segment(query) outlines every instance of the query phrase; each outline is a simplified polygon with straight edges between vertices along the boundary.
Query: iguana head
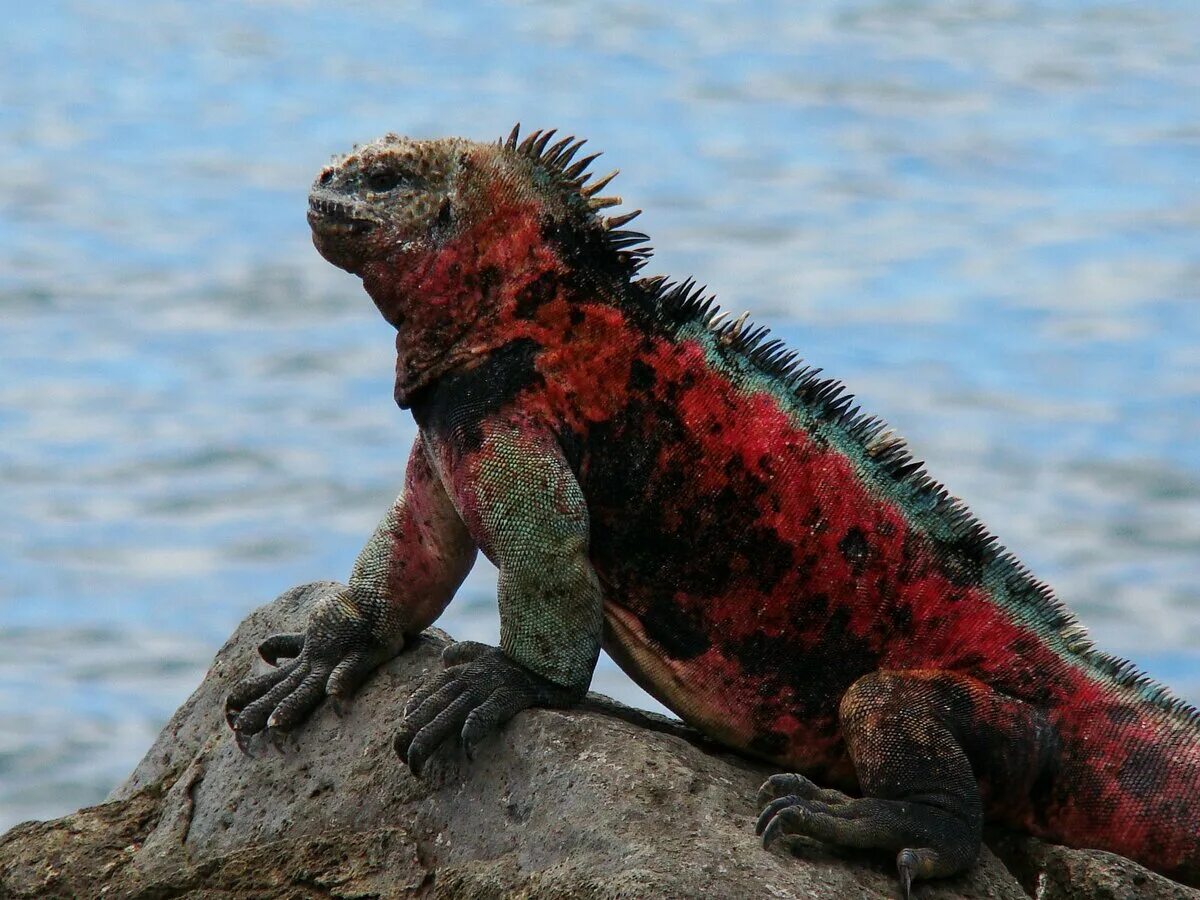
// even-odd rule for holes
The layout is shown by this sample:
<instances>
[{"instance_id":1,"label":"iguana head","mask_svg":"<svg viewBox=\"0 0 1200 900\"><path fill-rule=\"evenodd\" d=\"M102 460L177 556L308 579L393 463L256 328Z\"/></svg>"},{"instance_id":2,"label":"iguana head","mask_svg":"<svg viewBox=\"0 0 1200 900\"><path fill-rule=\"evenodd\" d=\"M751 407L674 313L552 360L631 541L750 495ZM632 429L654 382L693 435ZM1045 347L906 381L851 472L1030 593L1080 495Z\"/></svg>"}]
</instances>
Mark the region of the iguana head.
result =
<instances>
[{"instance_id":1,"label":"iguana head","mask_svg":"<svg viewBox=\"0 0 1200 900\"><path fill-rule=\"evenodd\" d=\"M308 218L316 247L330 262L360 276L369 264L425 251L446 242L455 226L454 206L458 198L459 182L472 148L468 142L459 140L412 141L393 134L354 150L323 169L310 189Z\"/></svg>"},{"instance_id":2,"label":"iguana head","mask_svg":"<svg viewBox=\"0 0 1200 900\"><path fill-rule=\"evenodd\" d=\"M518 144L516 128L506 141L487 144L458 139L414 140L391 134L355 150L323 169L310 190L308 218L316 247L328 261L359 276L386 319L397 328L397 397L405 406L410 395L465 359L510 340L514 313L534 284L543 293L561 289L571 274L586 269L591 283L628 280L649 252L636 247L646 236L614 230L637 214L605 219L597 211L620 202L619 198L595 196L616 172L590 184L587 168L595 156L574 160L584 141L567 138L551 143L554 132L535 132Z\"/></svg>"}]
</instances>

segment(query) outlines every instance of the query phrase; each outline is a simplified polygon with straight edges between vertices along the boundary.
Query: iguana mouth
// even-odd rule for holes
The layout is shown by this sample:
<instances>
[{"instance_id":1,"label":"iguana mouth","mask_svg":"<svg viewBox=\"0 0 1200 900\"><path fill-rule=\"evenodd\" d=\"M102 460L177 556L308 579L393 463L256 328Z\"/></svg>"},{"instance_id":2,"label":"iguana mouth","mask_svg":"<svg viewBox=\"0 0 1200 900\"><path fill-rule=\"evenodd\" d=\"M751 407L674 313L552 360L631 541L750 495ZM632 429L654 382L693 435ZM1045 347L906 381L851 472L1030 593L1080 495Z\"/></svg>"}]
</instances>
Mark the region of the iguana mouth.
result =
<instances>
[{"instance_id":1,"label":"iguana mouth","mask_svg":"<svg viewBox=\"0 0 1200 900\"><path fill-rule=\"evenodd\" d=\"M326 196L310 196L307 218L311 228L323 235L354 235L365 234L379 224L378 219L371 215L365 214L360 205L340 199Z\"/></svg>"}]
</instances>

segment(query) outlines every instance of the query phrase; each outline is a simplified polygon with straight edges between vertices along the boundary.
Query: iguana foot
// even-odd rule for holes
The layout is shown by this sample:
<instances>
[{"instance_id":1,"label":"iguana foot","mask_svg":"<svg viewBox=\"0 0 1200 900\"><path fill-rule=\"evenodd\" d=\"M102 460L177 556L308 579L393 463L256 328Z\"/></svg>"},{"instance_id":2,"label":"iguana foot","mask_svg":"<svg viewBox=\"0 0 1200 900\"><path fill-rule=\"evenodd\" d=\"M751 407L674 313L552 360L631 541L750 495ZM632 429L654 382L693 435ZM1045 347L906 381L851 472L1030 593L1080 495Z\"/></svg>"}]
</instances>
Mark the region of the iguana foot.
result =
<instances>
[{"instance_id":1,"label":"iguana foot","mask_svg":"<svg viewBox=\"0 0 1200 900\"><path fill-rule=\"evenodd\" d=\"M578 701L585 691L565 688L540 676L508 657L501 649L476 642L460 642L447 646L442 655L444 670L414 692L404 710L404 721L394 740L395 751L417 777L438 746L455 732L459 733L468 758L473 758L475 746L489 732L499 727L523 709L531 707L564 707Z\"/></svg>"},{"instance_id":2,"label":"iguana foot","mask_svg":"<svg viewBox=\"0 0 1200 900\"><path fill-rule=\"evenodd\" d=\"M403 637L386 644L377 634L376 626L354 601L346 586L333 586L313 607L305 632L270 635L258 648L262 658L276 669L247 677L234 687L226 699L225 715L240 748L249 754L250 737L265 730L273 746L281 749L284 735L304 720L327 695L337 705L351 696L375 667L398 653L403 646Z\"/></svg>"},{"instance_id":3,"label":"iguana foot","mask_svg":"<svg viewBox=\"0 0 1200 900\"><path fill-rule=\"evenodd\" d=\"M761 801L783 787L794 791L769 802L757 820L756 833L762 835L764 848L786 835L804 836L832 845L886 848L900 842L914 844L897 851L896 862L903 898L910 900L912 880L953 874L963 867L953 820L937 810L914 804L874 798L851 798L837 791L820 788L800 775L777 775L765 784L758 795ZM922 844L949 843L944 852Z\"/></svg>"},{"instance_id":4,"label":"iguana foot","mask_svg":"<svg viewBox=\"0 0 1200 900\"><path fill-rule=\"evenodd\" d=\"M783 835L801 835L829 844L889 851L894 857L903 895L909 898L914 880L944 877L963 872L975 863L980 851L984 815L980 779L1014 794L1027 794L1042 775L1058 738L1045 713L1030 704L1003 694L970 677L952 671L875 671L856 680L840 699L839 721L863 796L859 799L817 787L801 775L777 775L764 784L758 799L767 805L756 824L766 846Z\"/></svg>"}]
</instances>

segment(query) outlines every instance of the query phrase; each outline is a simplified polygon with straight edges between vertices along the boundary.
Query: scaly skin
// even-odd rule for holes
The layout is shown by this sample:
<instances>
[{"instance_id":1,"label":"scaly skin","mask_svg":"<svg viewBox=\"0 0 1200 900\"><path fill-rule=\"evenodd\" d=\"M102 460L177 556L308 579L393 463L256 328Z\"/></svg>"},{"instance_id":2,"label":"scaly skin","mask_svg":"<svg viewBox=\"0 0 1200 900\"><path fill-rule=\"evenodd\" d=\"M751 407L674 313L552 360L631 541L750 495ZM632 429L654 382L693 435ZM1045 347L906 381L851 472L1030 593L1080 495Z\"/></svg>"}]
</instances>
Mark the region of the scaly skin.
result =
<instances>
[{"instance_id":1,"label":"scaly skin","mask_svg":"<svg viewBox=\"0 0 1200 900\"><path fill-rule=\"evenodd\" d=\"M320 603L305 634L270 638L262 654L296 660L237 687L227 705L238 738L297 726L325 696L345 697L372 668L440 614L480 549L500 568L501 646L457 645L445 653L446 670L410 700L395 746L417 773L442 740L459 733L470 753L485 734L525 707L569 705L585 693L602 643L629 674L682 718L728 746L792 769L762 786L764 841L786 833L894 852L905 894L912 880L961 872L977 858L984 819L1069 845L1114 850L1191 885L1200 880L1200 716L1124 662L1093 650L1070 614L914 462L896 437L850 408L848 396L741 321L729 323L691 286L635 277L648 254L639 235L596 213L618 200L598 197L572 142L535 134L518 146L515 132L507 142L413 141L391 135L349 154L320 174L309 201L314 243L328 260L356 274L397 334L396 399L421 426L404 494L369 543L346 589Z\"/></svg>"}]
</instances>

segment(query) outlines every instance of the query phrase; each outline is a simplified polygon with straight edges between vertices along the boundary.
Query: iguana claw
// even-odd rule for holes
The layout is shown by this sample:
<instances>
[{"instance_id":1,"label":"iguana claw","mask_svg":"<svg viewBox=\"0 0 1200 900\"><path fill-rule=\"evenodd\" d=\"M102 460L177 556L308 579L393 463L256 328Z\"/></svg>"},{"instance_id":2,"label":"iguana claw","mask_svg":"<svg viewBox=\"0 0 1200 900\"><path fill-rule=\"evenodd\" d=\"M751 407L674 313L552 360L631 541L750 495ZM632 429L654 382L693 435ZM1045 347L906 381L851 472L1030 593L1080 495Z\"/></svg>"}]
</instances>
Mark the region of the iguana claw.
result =
<instances>
[{"instance_id":1,"label":"iguana claw","mask_svg":"<svg viewBox=\"0 0 1200 900\"><path fill-rule=\"evenodd\" d=\"M901 884L903 900L911 900L911 887L915 868L917 864L916 854L910 849L904 849L899 852L896 862Z\"/></svg>"},{"instance_id":2,"label":"iguana claw","mask_svg":"<svg viewBox=\"0 0 1200 900\"><path fill-rule=\"evenodd\" d=\"M248 757L253 758L254 755L251 748L251 736L235 729L234 732L235 743L241 753Z\"/></svg>"},{"instance_id":3,"label":"iguana claw","mask_svg":"<svg viewBox=\"0 0 1200 900\"><path fill-rule=\"evenodd\" d=\"M300 655L303 649L305 637L303 633L280 633L269 637L259 645L258 650L261 657L270 665L277 666L279 658L294 658Z\"/></svg>"},{"instance_id":4,"label":"iguana claw","mask_svg":"<svg viewBox=\"0 0 1200 900\"><path fill-rule=\"evenodd\" d=\"M755 831L756 835L763 835L779 812L799 802L800 798L795 795L788 795L776 799L770 802L761 813L756 822ZM773 831L771 837L764 836L763 844L766 848L775 835Z\"/></svg>"},{"instance_id":5,"label":"iguana claw","mask_svg":"<svg viewBox=\"0 0 1200 900\"><path fill-rule=\"evenodd\" d=\"M287 750L286 741L288 736L288 732L278 727L269 726L264 732L271 746L280 754L285 754Z\"/></svg>"}]
</instances>

